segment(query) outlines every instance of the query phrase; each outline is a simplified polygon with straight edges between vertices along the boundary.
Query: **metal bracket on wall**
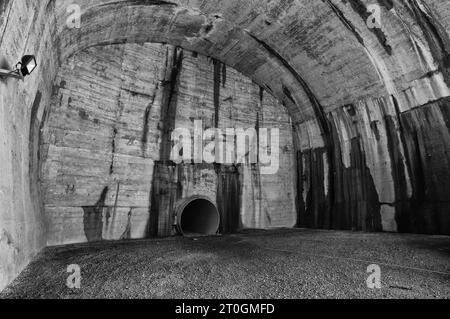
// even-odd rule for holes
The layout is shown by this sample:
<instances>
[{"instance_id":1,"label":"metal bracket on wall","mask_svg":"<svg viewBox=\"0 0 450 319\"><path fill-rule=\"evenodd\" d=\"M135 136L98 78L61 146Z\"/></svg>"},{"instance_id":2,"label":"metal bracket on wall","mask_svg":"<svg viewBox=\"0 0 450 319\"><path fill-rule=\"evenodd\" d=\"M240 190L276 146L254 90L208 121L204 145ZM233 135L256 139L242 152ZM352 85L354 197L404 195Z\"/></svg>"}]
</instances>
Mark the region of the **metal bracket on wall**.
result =
<instances>
[{"instance_id":1,"label":"metal bracket on wall","mask_svg":"<svg viewBox=\"0 0 450 319\"><path fill-rule=\"evenodd\" d=\"M20 70L14 70L12 71L8 70L0 69L0 80L5 80L12 77L12 78L16 78L22 80L24 78L20 72Z\"/></svg>"}]
</instances>

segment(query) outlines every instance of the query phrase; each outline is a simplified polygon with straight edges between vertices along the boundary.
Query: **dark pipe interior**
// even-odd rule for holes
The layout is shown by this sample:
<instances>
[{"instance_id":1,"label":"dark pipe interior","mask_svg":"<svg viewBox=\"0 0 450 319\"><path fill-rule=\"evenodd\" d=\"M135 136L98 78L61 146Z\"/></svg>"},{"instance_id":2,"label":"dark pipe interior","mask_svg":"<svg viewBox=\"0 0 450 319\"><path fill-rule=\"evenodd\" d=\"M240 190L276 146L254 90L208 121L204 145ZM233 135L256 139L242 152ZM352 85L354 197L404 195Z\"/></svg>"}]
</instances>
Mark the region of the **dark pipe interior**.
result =
<instances>
[{"instance_id":1,"label":"dark pipe interior","mask_svg":"<svg viewBox=\"0 0 450 319\"><path fill-rule=\"evenodd\" d=\"M212 203L207 200L201 199L196 199L188 204L181 213L181 220L179 221L179 225L181 229L182 234L189 236L190 235L213 235L217 234L220 224L220 216L216 208Z\"/></svg>"}]
</instances>

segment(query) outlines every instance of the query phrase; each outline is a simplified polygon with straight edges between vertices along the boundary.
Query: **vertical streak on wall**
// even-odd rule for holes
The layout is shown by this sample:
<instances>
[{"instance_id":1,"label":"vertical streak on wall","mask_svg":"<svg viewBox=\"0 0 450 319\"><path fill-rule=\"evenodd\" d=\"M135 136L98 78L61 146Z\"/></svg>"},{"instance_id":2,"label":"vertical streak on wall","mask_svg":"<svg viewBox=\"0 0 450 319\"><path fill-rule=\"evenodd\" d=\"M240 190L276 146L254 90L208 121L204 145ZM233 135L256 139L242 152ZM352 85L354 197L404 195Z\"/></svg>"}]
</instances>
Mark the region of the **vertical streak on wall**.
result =
<instances>
[{"instance_id":1,"label":"vertical streak on wall","mask_svg":"<svg viewBox=\"0 0 450 319\"><path fill-rule=\"evenodd\" d=\"M218 209L221 216L221 223L220 232L225 234L234 232L240 228L241 222L240 218L241 206L241 190L242 188L241 173L238 166L234 165L228 165L216 164L217 182L217 196L216 200ZM224 88L226 84L226 68L220 61L213 59L213 70L214 76L213 85L214 119L215 128L219 128L220 114L220 105L221 81ZM216 143L216 162L220 162L219 153L220 155L219 148L220 136L216 135L215 139Z\"/></svg>"},{"instance_id":2,"label":"vertical streak on wall","mask_svg":"<svg viewBox=\"0 0 450 319\"><path fill-rule=\"evenodd\" d=\"M148 140L149 126L149 122L152 108L154 104L158 90L159 90L159 84L157 84L155 88L155 90L151 98L151 100L146 109L145 112L144 116L143 131L141 139L141 147L142 157L145 158L146 148Z\"/></svg>"},{"instance_id":3,"label":"vertical streak on wall","mask_svg":"<svg viewBox=\"0 0 450 319\"><path fill-rule=\"evenodd\" d=\"M450 229L450 204L448 197L450 190L450 180L448 172L450 167L450 139L449 98L444 98L400 114L398 103L393 96L392 101L385 99L361 102L358 107L348 105L334 111L329 114L335 148L334 159L336 163L334 193L335 198L331 228L370 231L394 231L414 233L448 234ZM324 151L320 146L308 147L307 143L300 143L297 136L297 145L302 145L302 152L297 152L298 180L298 194L307 193L304 197L297 196L299 222L298 226L314 228L327 228L327 216L320 213L325 211L322 190L322 166L325 162L320 158ZM311 138L306 131L305 136Z\"/></svg>"},{"instance_id":4,"label":"vertical streak on wall","mask_svg":"<svg viewBox=\"0 0 450 319\"><path fill-rule=\"evenodd\" d=\"M404 161L402 151L406 153L406 145L404 133L400 118L400 112L397 101L393 96L392 100L395 110L396 117L389 115L387 110L389 106L382 100L380 101L384 118L384 125L386 130L389 155L391 162L391 171L395 193L395 203L387 204L395 208L397 228L399 224L398 222L403 219L405 215L410 215L414 214L413 209L410 205L409 201L408 180L411 173L411 169L410 165L407 165L407 161Z\"/></svg>"},{"instance_id":5,"label":"vertical streak on wall","mask_svg":"<svg viewBox=\"0 0 450 319\"><path fill-rule=\"evenodd\" d=\"M220 232L223 234L233 233L239 229L241 224L240 216L241 204L241 182L242 184L241 177L240 166L221 166L217 165L216 170L218 178L217 183L217 207L221 216L221 223Z\"/></svg>"},{"instance_id":6,"label":"vertical streak on wall","mask_svg":"<svg viewBox=\"0 0 450 319\"><path fill-rule=\"evenodd\" d=\"M221 62L217 61L218 60L213 59L214 73L214 95L213 102L214 100L215 120L215 128L219 128L219 122L220 118L219 114L220 110L220 94L221 88L220 90L221 74ZM222 84L225 85L225 83Z\"/></svg>"},{"instance_id":7,"label":"vertical streak on wall","mask_svg":"<svg viewBox=\"0 0 450 319\"><path fill-rule=\"evenodd\" d=\"M149 235L155 237L165 235L169 232L171 215L170 210L178 193L177 188L177 181L178 177L176 166L170 162L170 157L172 145L171 134L175 127L175 123L177 107L177 96L183 59L183 50L175 47L168 47L166 58L166 68L164 78L162 82L161 118L160 127L161 132L160 161L155 162L150 200L150 210Z\"/></svg>"},{"instance_id":8,"label":"vertical streak on wall","mask_svg":"<svg viewBox=\"0 0 450 319\"><path fill-rule=\"evenodd\" d=\"M250 163L251 169L251 177L253 208L253 215L255 216L255 220L254 224L257 228L262 226L262 201L263 199L262 188L261 171L259 163L259 136L261 125L263 121L263 113L264 91L260 86L259 95L259 102L257 107L255 127L256 134L257 140L257 155L258 163Z\"/></svg>"},{"instance_id":9,"label":"vertical streak on wall","mask_svg":"<svg viewBox=\"0 0 450 319\"><path fill-rule=\"evenodd\" d=\"M162 85L161 116L161 126L160 128L162 132L161 140L160 159L162 161L169 161L172 145L171 138L171 134L175 127L175 122L177 107L177 91L179 83L183 59L183 49L172 47L167 51L165 76Z\"/></svg>"},{"instance_id":10,"label":"vertical streak on wall","mask_svg":"<svg viewBox=\"0 0 450 319\"><path fill-rule=\"evenodd\" d=\"M400 116L406 143L406 152L407 160L411 169L412 198L397 211L397 221L400 232L407 232L437 234L450 234L450 202L447 197L450 192L450 178L448 172L450 168L450 148L449 115L450 98L446 98L404 113Z\"/></svg>"},{"instance_id":11,"label":"vertical streak on wall","mask_svg":"<svg viewBox=\"0 0 450 319\"><path fill-rule=\"evenodd\" d=\"M117 109L115 115L115 119L112 132L111 149L111 160L109 173L111 177L114 173L114 168L116 156L116 140L118 133L118 129L117 127L123 114L124 109L125 105L122 101L122 93L124 80L123 76L124 58L126 49L122 47L121 51L121 55L120 74L121 74L120 83L119 93L117 97Z\"/></svg>"},{"instance_id":12,"label":"vertical streak on wall","mask_svg":"<svg viewBox=\"0 0 450 319\"><path fill-rule=\"evenodd\" d=\"M362 148L359 133L353 129L350 125L352 119L346 118L346 114L351 117L354 106L349 105L350 112L346 113L341 109L335 114L330 114L330 121L332 126L335 149L336 176L334 189L335 193L335 200L333 214L332 225L333 229L337 229L371 231L382 231L379 197L374 182L366 163L366 159L365 150ZM343 157L347 159L345 163Z\"/></svg>"},{"instance_id":13,"label":"vertical streak on wall","mask_svg":"<svg viewBox=\"0 0 450 319\"><path fill-rule=\"evenodd\" d=\"M116 139L118 132L117 128L115 127L114 126L113 130L111 142L111 160L109 172L110 175L113 175L114 171L114 166L116 150ZM119 102L120 104L120 101Z\"/></svg>"},{"instance_id":14,"label":"vertical streak on wall","mask_svg":"<svg viewBox=\"0 0 450 319\"><path fill-rule=\"evenodd\" d=\"M226 87L227 79L227 68L226 64L222 64L222 85L224 89Z\"/></svg>"},{"instance_id":15,"label":"vertical streak on wall","mask_svg":"<svg viewBox=\"0 0 450 319\"><path fill-rule=\"evenodd\" d=\"M328 154L326 148L318 148L316 149L307 150L297 152L298 174L298 205L298 226L303 227L323 228L327 229L331 227L331 218L328 207L329 203L325 191L324 183L326 177L324 173L324 154ZM305 200L302 195L306 190L307 194Z\"/></svg>"},{"instance_id":16,"label":"vertical streak on wall","mask_svg":"<svg viewBox=\"0 0 450 319\"><path fill-rule=\"evenodd\" d=\"M30 188L30 193L32 197L41 200L41 197L39 191L39 178L41 162L40 154L41 134L42 123L39 122L38 115L38 111L40 107L42 97L42 93L38 90L37 92L32 106L30 118L29 141L29 166ZM36 207L36 209L40 209L40 207ZM44 116L43 121L46 120Z\"/></svg>"},{"instance_id":17,"label":"vertical streak on wall","mask_svg":"<svg viewBox=\"0 0 450 319\"><path fill-rule=\"evenodd\" d=\"M304 191L303 186L303 171L304 173L302 154L299 148L300 144L300 136L297 127L293 123L292 127L293 143L295 163L296 174L295 185L296 192L295 193L295 200L297 215L297 220L296 227L302 227L303 217L305 213L305 203L302 195Z\"/></svg>"}]
</instances>

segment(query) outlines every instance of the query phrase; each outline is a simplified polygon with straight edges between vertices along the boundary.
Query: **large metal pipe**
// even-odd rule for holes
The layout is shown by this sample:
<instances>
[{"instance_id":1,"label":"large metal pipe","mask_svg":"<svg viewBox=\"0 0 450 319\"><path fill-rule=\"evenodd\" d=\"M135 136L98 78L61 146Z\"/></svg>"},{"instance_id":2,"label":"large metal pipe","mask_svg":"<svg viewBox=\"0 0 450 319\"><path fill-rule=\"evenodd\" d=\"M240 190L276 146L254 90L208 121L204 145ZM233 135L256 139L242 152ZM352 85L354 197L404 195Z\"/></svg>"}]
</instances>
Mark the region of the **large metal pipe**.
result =
<instances>
[{"instance_id":1,"label":"large metal pipe","mask_svg":"<svg viewBox=\"0 0 450 319\"><path fill-rule=\"evenodd\" d=\"M220 215L215 205L208 199L204 197L196 196L182 201L177 210L177 230L181 235L189 237L190 236L202 236L215 235L218 233L220 225Z\"/></svg>"}]
</instances>

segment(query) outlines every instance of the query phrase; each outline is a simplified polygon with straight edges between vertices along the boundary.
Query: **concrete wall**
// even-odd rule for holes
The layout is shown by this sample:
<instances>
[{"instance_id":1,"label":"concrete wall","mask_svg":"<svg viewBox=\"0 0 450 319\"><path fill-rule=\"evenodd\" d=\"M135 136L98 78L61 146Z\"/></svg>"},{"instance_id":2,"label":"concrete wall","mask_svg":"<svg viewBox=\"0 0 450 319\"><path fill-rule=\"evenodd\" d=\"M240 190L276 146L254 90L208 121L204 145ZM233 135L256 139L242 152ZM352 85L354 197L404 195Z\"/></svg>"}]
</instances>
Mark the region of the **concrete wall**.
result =
<instances>
[{"instance_id":1,"label":"concrete wall","mask_svg":"<svg viewBox=\"0 0 450 319\"><path fill-rule=\"evenodd\" d=\"M57 69L68 57L91 46L118 43L165 42L212 57L239 71L276 97L288 110L296 130L294 145L297 153L297 211L299 224L312 227L420 232L449 234L448 203L450 164L448 138L449 107L450 3L446 0L409 0L375 1L381 8L382 26L371 29L367 24L369 0L347 1L336 0L318 1L231 1L175 0L171 2L139 1L77 0L82 12L81 29L67 28L67 9L72 0L42 1L3 0L0 4L0 56L2 67L12 67L25 52L38 55L39 69L23 83L12 80L0 83L0 159L1 167L0 194L0 289L12 280L46 242L46 231L39 187L40 130L46 117ZM224 185L233 186L225 193L231 196L236 190L234 172L224 168L218 175Z\"/></svg>"},{"instance_id":2,"label":"concrete wall","mask_svg":"<svg viewBox=\"0 0 450 319\"><path fill-rule=\"evenodd\" d=\"M327 175L330 164L330 160L322 139L318 139L314 124L306 122L297 128L298 140L308 137L301 142L298 152L299 183L299 218L301 226L318 228L438 234L450 234L450 221L448 195L450 191L449 170L450 166L449 147L449 116L450 98L444 98L432 103L428 103L405 112L396 111L398 103L395 97L362 100L330 112L327 117L330 124L330 133L332 144L333 177L331 182Z\"/></svg>"},{"instance_id":3,"label":"concrete wall","mask_svg":"<svg viewBox=\"0 0 450 319\"><path fill-rule=\"evenodd\" d=\"M44 127L41 154L43 158L42 187L48 230L47 245L56 245L89 241L128 238L145 238L151 235L166 236L174 234L174 207L180 199L197 195L207 196L216 204L227 202L228 187L219 187L221 178L229 179L229 174L219 175L214 165L194 164L175 165L170 162L166 150L172 150L173 144L165 132L171 133L174 128L187 128L194 134L194 120L202 120L204 129L215 127L222 128L276 128L280 129L280 168L275 175L261 175L258 165L236 167L235 178L239 190L231 200L239 200L234 209L224 209L224 215L231 214L238 219L238 228L293 227L296 222L295 193L295 168L291 121L285 108L251 80L219 62L169 45L153 44L131 44L92 48L75 55L60 69L48 119ZM170 198L172 187L176 192Z\"/></svg>"},{"instance_id":4,"label":"concrete wall","mask_svg":"<svg viewBox=\"0 0 450 319\"><path fill-rule=\"evenodd\" d=\"M53 50L52 31L45 22L51 17L52 8L47 6L47 1L34 2L26 1L2 1L0 5L0 63L2 68L11 69L24 54L36 54L39 58L39 69L23 82L15 79L0 81L0 273L0 290L15 277L46 244L46 230L37 181L39 177L39 164L37 160L41 121L46 105L48 106L52 92L52 79L56 73L57 63L56 51Z\"/></svg>"}]
</instances>

